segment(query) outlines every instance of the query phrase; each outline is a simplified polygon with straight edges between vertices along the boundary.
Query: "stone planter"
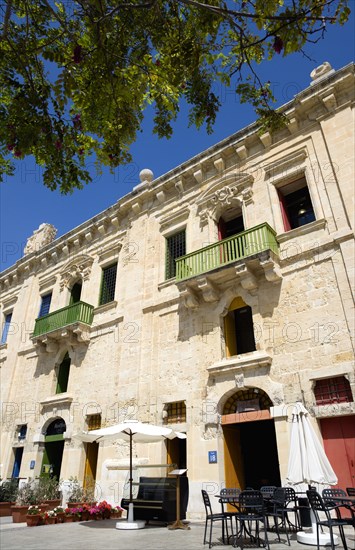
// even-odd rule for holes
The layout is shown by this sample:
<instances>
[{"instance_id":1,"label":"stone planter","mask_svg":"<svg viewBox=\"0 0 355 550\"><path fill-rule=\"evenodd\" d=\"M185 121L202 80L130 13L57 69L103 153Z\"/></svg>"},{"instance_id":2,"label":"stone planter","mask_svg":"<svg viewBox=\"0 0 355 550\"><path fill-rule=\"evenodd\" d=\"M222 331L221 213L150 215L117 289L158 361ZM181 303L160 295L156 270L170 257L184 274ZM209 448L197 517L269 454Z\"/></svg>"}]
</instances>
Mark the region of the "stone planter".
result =
<instances>
[{"instance_id":1,"label":"stone planter","mask_svg":"<svg viewBox=\"0 0 355 550\"><path fill-rule=\"evenodd\" d=\"M88 521L90 519L90 515L89 511L85 510L84 510L81 515L81 520L84 521Z\"/></svg>"},{"instance_id":2,"label":"stone planter","mask_svg":"<svg viewBox=\"0 0 355 550\"><path fill-rule=\"evenodd\" d=\"M39 525L41 520L42 519L40 514L37 515L33 514L28 514L30 515L26 515L26 520L27 526L31 527Z\"/></svg>"},{"instance_id":3,"label":"stone planter","mask_svg":"<svg viewBox=\"0 0 355 550\"><path fill-rule=\"evenodd\" d=\"M70 522L74 522L74 516L68 515L66 515L64 519L64 521L65 523Z\"/></svg>"},{"instance_id":4,"label":"stone planter","mask_svg":"<svg viewBox=\"0 0 355 550\"><path fill-rule=\"evenodd\" d=\"M57 519L55 516L49 516L51 517L47 517L45 521L45 524L50 525L55 524Z\"/></svg>"},{"instance_id":5,"label":"stone planter","mask_svg":"<svg viewBox=\"0 0 355 550\"><path fill-rule=\"evenodd\" d=\"M0 517L12 516L11 515L11 506L15 506L15 502L0 502Z\"/></svg>"},{"instance_id":6,"label":"stone planter","mask_svg":"<svg viewBox=\"0 0 355 550\"><path fill-rule=\"evenodd\" d=\"M65 521L65 514L64 512L62 513L57 513L57 523L64 523Z\"/></svg>"},{"instance_id":7,"label":"stone planter","mask_svg":"<svg viewBox=\"0 0 355 550\"><path fill-rule=\"evenodd\" d=\"M11 506L11 510L12 518L13 523L22 523L26 522L26 518L27 512L29 506L28 505L24 506L14 505L15 506Z\"/></svg>"},{"instance_id":8,"label":"stone planter","mask_svg":"<svg viewBox=\"0 0 355 550\"><path fill-rule=\"evenodd\" d=\"M111 512L111 519L118 519L122 517L122 511L119 511L115 512Z\"/></svg>"}]
</instances>

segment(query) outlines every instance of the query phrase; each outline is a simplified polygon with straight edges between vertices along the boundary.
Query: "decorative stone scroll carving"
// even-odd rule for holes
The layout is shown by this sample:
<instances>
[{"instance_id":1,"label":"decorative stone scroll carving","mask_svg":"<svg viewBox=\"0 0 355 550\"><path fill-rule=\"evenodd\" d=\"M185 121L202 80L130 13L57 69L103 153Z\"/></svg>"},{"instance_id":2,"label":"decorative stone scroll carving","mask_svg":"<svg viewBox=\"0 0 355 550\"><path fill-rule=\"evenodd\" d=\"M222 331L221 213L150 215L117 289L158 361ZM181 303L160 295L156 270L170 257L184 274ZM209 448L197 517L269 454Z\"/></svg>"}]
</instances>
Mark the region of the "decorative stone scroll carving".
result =
<instances>
[{"instance_id":1,"label":"decorative stone scroll carving","mask_svg":"<svg viewBox=\"0 0 355 550\"><path fill-rule=\"evenodd\" d=\"M220 180L207 190L197 201L198 211L201 225L207 224L209 217L217 222L220 215L226 208L240 207L242 203L249 204L252 202L252 197L253 193L252 189L253 177L245 173L232 173Z\"/></svg>"},{"instance_id":2,"label":"decorative stone scroll carving","mask_svg":"<svg viewBox=\"0 0 355 550\"><path fill-rule=\"evenodd\" d=\"M191 309L195 309L199 307L199 302L198 298L192 289L186 285L179 285L180 295L183 298L186 308Z\"/></svg>"},{"instance_id":3,"label":"decorative stone scroll carving","mask_svg":"<svg viewBox=\"0 0 355 550\"><path fill-rule=\"evenodd\" d=\"M40 250L44 247L52 242L55 238L57 230L53 225L46 223L42 223L38 229L34 231L32 235L28 239L26 245L24 249L24 254L26 255Z\"/></svg>"},{"instance_id":4,"label":"decorative stone scroll carving","mask_svg":"<svg viewBox=\"0 0 355 550\"><path fill-rule=\"evenodd\" d=\"M276 263L274 263L276 262L269 257L268 258L261 260L260 263L264 271L265 277L268 281L273 283L276 284L282 279L282 274L280 268Z\"/></svg>"},{"instance_id":5,"label":"decorative stone scroll carving","mask_svg":"<svg viewBox=\"0 0 355 550\"><path fill-rule=\"evenodd\" d=\"M61 274L60 287L60 291L63 291L64 287L70 289L71 285L79 279L86 280L89 278L93 261L93 258L86 256L80 256L65 266Z\"/></svg>"},{"instance_id":6,"label":"decorative stone scroll carving","mask_svg":"<svg viewBox=\"0 0 355 550\"><path fill-rule=\"evenodd\" d=\"M237 275L240 280L241 286L251 294L255 294L258 287L258 284L256 278L247 266L243 263L236 266L235 270Z\"/></svg>"},{"instance_id":7,"label":"decorative stone scroll carving","mask_svg":"<svg viewBox=\"0 0 355 550\"><path fill-rule=\"evenodd\" d=\"M197 283L199 290L201 290L203 297L203 299L207 302L214 302L218 301L219 297L219 293L217 289L216 288L207 277L202 277L198 279Z\"/></svg>"}]
</instances>

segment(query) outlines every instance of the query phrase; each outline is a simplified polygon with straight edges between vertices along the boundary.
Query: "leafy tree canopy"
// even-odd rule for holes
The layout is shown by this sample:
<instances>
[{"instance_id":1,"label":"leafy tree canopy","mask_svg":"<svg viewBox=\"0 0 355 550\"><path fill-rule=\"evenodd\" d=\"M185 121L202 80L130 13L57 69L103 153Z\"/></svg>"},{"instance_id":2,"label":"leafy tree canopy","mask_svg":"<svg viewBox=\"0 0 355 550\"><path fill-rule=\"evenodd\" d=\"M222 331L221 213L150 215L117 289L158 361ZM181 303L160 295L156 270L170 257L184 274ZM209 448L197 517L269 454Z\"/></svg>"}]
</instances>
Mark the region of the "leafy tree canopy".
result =
<instances>
[{"instance_id":1,"label":"leafy tree canopy","mask_svg":"<svg viewBox=\"0 0 355 550\"><path fill-rule=\"evenodd\" d=\"M316 42L321 38L328 24L342 24L347 21L350 11L347 0L156 0L8 0L0 5L2 23L0 33L0 169L3 174L13 174L15 160L34 154L36 162L44 167L44 184L51 189L59 188L62 193L67 193L91 180L85 165L86 158L94 154L98 164L114 167L131 161L129 149L140 129L144 109L151 104L155 109L154 132L160 137L170 137L179 109L179 101L183 96L190 108L189 123L199 127L204 124L211 133L220 104L212 88L216 80L235 87L242 101L253 105L263 126L274 129L282 122L282 116L272 109L273 96L267 83L260 82L255 69L257 64L274 56L300 51L308 41Z\"/></svg>"}]
</instances>

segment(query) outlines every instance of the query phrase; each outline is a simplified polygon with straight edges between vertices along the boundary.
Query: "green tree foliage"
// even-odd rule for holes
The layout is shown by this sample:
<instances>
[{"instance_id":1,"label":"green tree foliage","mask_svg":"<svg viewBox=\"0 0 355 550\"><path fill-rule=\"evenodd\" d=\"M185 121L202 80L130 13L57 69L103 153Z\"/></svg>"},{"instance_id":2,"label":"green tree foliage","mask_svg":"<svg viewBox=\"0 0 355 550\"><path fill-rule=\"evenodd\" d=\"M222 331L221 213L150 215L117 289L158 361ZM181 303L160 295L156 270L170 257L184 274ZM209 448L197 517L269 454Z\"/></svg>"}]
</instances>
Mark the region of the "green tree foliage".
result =
<instances>
[{"instance_id":1,"label":"green tree foliage","mask_svg":"<svg viewBox=\"0 0 355 550\"><path fill-rule=\"evenodd\" d=\"M349 14L348 0L152 0L9 0L0 3L2 25L0 31L0 171L10 175L14 169L14 161L32 154L44 170L44 184L51 189L59 188L62 193L67 193L91 180L85 166L85 160L93 154L98 164L114 167L131 161L129 150L141 126L144 109L151 104L155 110L154 131L159 137L171 137L172 123L178 115L180 98L184 97L190 108L189 122L198 127L204 124L210 133L221 102L212 90L215 80L234 86L242 101L253 105L264 126L274 130L283 120L272 109L273 98L269 87L258 78L255 66L263 60L301 50L308 41L315 42L321 38L328 24L344 24Z\"/></svg>"}]
</instances>

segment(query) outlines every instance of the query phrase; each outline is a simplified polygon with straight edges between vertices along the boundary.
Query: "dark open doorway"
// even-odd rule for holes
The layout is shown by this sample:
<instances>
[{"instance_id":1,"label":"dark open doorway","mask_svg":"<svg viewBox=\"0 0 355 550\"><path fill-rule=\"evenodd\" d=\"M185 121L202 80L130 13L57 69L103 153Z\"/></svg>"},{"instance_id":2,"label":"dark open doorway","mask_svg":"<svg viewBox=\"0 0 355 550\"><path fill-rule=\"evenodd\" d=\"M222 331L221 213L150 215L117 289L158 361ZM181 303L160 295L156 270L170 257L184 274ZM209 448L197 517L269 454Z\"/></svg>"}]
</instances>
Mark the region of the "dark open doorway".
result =
<instances>
[{"instance_id":1,"label":"dark open doorway","mask_svg":"<svg viewBox=\"0 0 355 550\"><path fill-rule=\"evenodd\" d=\"M41 471L41 476L56 477L59 481L64 445L64 441L63 434L66 430L66 423L62 418L58 418L50 423L46 430L45 439L45 446L43 456Z\"/></svg>"},{"instance_id":2,"label":"dark open doorway","mask_svg":"<svg viewBox=\"0 0 355 550\"><path fill-rule=\"evenodd\" d=\"M233 487L239 487L243 489L250 487L257 489L264 485L270 485L281 486L278 458L275 429L273 420L260 420L262 421L244 422L223 426L223 430L225 441L225 472L226 486Z\"/></svg>"},{"instance_id":3,"label":"dark open doorway","mask_svg":"<svg viewBox=\"0 0 355 550\"><path fill-rule=\"evenodd\" d=\"M181 469L186 469L187 465L186 456L186 439L175 438L171 440L167 440L167 464L176 464L176 468Z\"/></svg>"}]
</instances>

